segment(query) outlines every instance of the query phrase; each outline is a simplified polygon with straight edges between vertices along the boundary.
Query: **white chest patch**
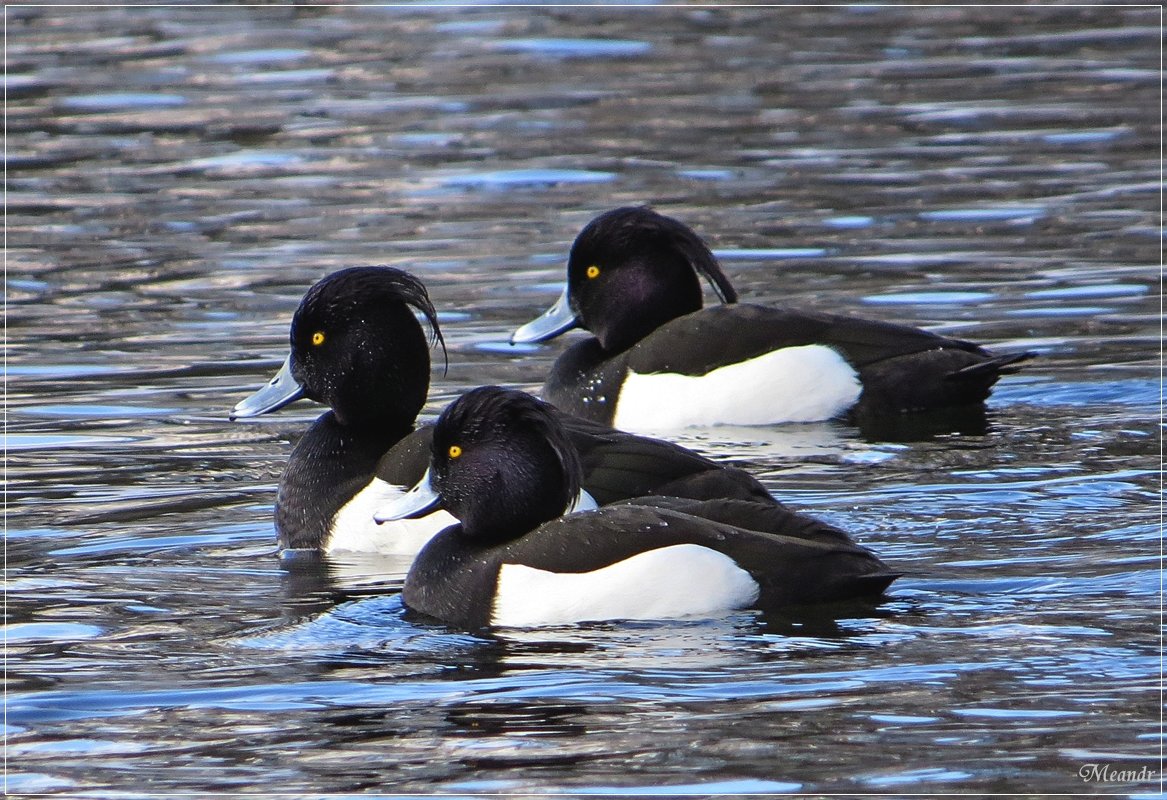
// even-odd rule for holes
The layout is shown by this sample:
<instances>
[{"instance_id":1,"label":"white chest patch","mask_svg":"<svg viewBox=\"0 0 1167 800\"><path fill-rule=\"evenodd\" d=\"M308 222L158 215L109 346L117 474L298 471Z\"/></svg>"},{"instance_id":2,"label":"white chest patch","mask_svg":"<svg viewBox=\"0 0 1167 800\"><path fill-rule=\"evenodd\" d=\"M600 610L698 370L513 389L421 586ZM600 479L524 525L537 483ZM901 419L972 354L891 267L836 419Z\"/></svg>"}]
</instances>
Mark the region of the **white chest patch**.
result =
<instances>
[{"instance_id":1,"label":"white chest patch","mask_svg":"<svg viewBox=\"0 0 1167 800\"><path fill-rule=\"evenodd\" d=\"M636 432L720 424L747 425L818 421L835 417L858 401L862 388L857 373L838 352L823 344L778 349L746 361L717 368L702 376L692 376L669 373L640 374L630 370L621 389L613 423L613 427Z\"/></svg>"},{"instance_id":2,"label":"white chest patch","mask_svg":"<svg viewBox=\"0 0 1167 800\"><path fill-rule=\"evenodd\" d=\"M557 573L515 564L504 564L500 569L492 619L494 625L510 627L530 627L567 624L592 620L665 619L696 615L706 615L749 606L757 599L759 587L750 575L725 554L696 544L681 544L644 552L598 570L582 573Z\"/></svg>"},{"instance_id":3,"label":"white chest patch","mask_svg":"<svg viewBox=\"0 0 1167 800\"><path fill-rule=\"evenodd\" d=\"M448 511L440 510L420 518L394 521L378 524L373 519L374 512L405 494L409 487L396 486L375 478L334 516L324 552L345 551L372 552L390 555L414 556L439 531L458 522Z\"/></svg>"}]
</instances>

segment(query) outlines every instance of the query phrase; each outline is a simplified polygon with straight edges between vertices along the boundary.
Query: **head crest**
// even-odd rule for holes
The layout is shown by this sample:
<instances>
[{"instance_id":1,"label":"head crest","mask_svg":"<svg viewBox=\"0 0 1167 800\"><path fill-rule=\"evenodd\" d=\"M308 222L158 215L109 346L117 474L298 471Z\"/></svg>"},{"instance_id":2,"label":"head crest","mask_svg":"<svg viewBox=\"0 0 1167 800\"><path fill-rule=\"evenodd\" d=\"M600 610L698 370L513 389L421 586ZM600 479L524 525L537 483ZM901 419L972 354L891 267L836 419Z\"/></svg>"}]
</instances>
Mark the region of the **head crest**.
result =
<instances>
[{"instance_id":1,"label":"head crest","mask_svg":"<svg viewBox=\"0 0 1167 800\"><path fill-rule=\"evenodd\" d=\"M302 301L302 308L310 308L316 304L333 305L335 313L351 314L360 306L375 298L385 301L398 301L420 313L430 328L430 344L441 344L445 364L448 369L448 357L436 310L423 283L409 272L390 266L363 266L343 269L331 274L312 287Z\"/></svg>"},{"instance_id":2,"label":"head crest","mask_svg":"<svg viewBox=\"0 0 1167 800\"><path fill-rule=\"evenodd\" d=\"M646 206L628 206L614 209L598 216L585 228L585 232L610 237L616 249L621 250L670 248L679 253L696 273L706 279L723 303L737 302L738 295L713 254L704 242L691 228L677 220L659 213Z\"/></svg>"}]
</instances>

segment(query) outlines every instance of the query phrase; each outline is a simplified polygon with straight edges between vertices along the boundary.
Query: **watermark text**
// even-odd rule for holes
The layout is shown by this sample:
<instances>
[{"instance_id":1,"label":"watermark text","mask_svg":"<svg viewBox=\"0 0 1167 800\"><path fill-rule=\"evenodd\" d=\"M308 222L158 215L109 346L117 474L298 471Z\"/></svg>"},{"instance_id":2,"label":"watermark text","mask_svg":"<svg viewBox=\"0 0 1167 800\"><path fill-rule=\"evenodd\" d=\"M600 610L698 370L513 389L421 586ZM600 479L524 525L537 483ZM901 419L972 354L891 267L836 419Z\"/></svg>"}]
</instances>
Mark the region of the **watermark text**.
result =
<instances>
[{"instance_id":1,"label":"watermark text","mask_svg":"<svg viewBox=\"0 0 1167 800\"><path fill-rule=\"evenodd\" d=\"M1137 769L1131 768L1119 769L1108 763L1087 763L1082 765L1078 771L1079 776L1085 783L1144 783L1158 780L1159 774L1146 766Z\"/></svg>"}]
</instances>

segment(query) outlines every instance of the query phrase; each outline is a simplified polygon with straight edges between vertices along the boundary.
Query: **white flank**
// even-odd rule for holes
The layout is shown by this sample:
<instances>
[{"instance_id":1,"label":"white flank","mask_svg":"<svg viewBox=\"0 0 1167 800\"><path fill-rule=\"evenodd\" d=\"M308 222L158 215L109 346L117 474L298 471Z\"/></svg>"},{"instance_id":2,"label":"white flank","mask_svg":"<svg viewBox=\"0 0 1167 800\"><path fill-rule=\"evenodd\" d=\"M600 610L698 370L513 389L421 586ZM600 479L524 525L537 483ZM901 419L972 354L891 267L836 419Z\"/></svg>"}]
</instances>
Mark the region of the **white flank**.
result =
<instances>
[{"instance_id":1,"label":"white flank","mask_svg":"<svg viewBox=\"0 0 1167 800\"><path fill-rule=\"evenodd\" d=\"M726 554L695 544L680 544L647 551L595 571L582 573L557 573L515 564L504 564L500 570L491 624L509 627L529 627L566 624L591 620L642 619L663 619L716 613L749 606L758 596L758 584Z\"/></svg>"},{"instance_id":2,"label":"white flank","mask_svg":"<svg viewBox=\"0 0 1167 800\"><path fill-rule=\"evenodd\" d=\"M409 488L390 484L375 477L371 482L347 503L334 517L325 549L326 552L342 551L371 552L393 555L414 556L439 531L458 522L449 512L441 510L417 519L407 519L377 524L372 517L377 510L403 496Z\"/></svg>"},{"instance_id":3,"label":"white flank","mask_svg":"<svg viewBox=\"0 0 1167 800\"><path fill-rule=\"evenodd\" d=\"M717 368L702 376L692 376L669 373L639 374L630 370L619 395L613 426L627 431L647 431L719 424L746 425L817 421L833 418L854 404L859 398L862 388L856 372L839 353L823 344L778 349L746 361Z\"/></svg>"}]
</instances>

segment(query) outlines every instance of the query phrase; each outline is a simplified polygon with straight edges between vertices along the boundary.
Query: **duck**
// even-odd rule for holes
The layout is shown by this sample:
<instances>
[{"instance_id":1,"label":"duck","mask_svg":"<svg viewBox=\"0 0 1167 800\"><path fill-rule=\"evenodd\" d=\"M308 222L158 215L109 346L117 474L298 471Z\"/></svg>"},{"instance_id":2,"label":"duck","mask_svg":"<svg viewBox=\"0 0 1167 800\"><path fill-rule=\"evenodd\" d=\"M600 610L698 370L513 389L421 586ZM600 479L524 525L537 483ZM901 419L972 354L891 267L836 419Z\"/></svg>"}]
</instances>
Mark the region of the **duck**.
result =
<instances>
[{"instance_id":1,"label":"duck","mask_svg":"<svg viewBox=\"0 0 1167 800\"><path fill-rule=\"evenodd\" d=\"M997 380L1034 354L1027 352L995 355L974 343L899 324L841 315L739 302L737 293L705 242L688 225L645 206L627 206L602 213L583 228L569 250L566 285L557 301L542 315L513 331L512 344L545 342L577 326L593 334L569 346L557 358L543 385L543 397L568 412L633 432L654 432L706 425L758 425L838 419L853 423L906 413L982 405ZM708 280L722 304L703 308L701 276Z\"/></svg>"},{"instance_id":2,"label":"duck","mask_svg":"<svg viewBox=\"0 0 1167 800\"><path fill-rule=\"evenodd\" d=\"M340 270L321 279L307 291L291 319L289 353L273 379L233 407L229 418L239 420L272 413L302 398L329 406L294 445L278 484L274 515L277 543L282 555L294 551L346 551L412 557L435 533L456 521L446 511L396 524L392 532L374 523L373 512L417 483L427 467L432 426L416 425L429 393L432 346L445 346L436 310L423 283L407 271L387 266L357 266ZM602 504L656 491L691 497L732 497L777 503L764 486L749 473L666 441L625 433L599 423L566 417L563 421L583 459L585 487L595 502Z\"/></svg>"},{"instance_id":3,"label":"duck","mask_svg":"<svg viewBox=\"0 0 1167 800\"><path fill-rule=\"evenodd\" d=\"M636 497L597 508L581 496L585 480L581 459L557 409L523 391L486 385L464 393L441 413L433 429L428 470L409 492L376 512L376 520L386 523L443 508L459 521L436 534L416 556L405 578L401 601L409 610L460 628L534 628L597 621L665 619L716 615L750 607L762 610L879 597L899 575L841 530L777 504L734 498Z\"/></svg>"}]
</instances>

